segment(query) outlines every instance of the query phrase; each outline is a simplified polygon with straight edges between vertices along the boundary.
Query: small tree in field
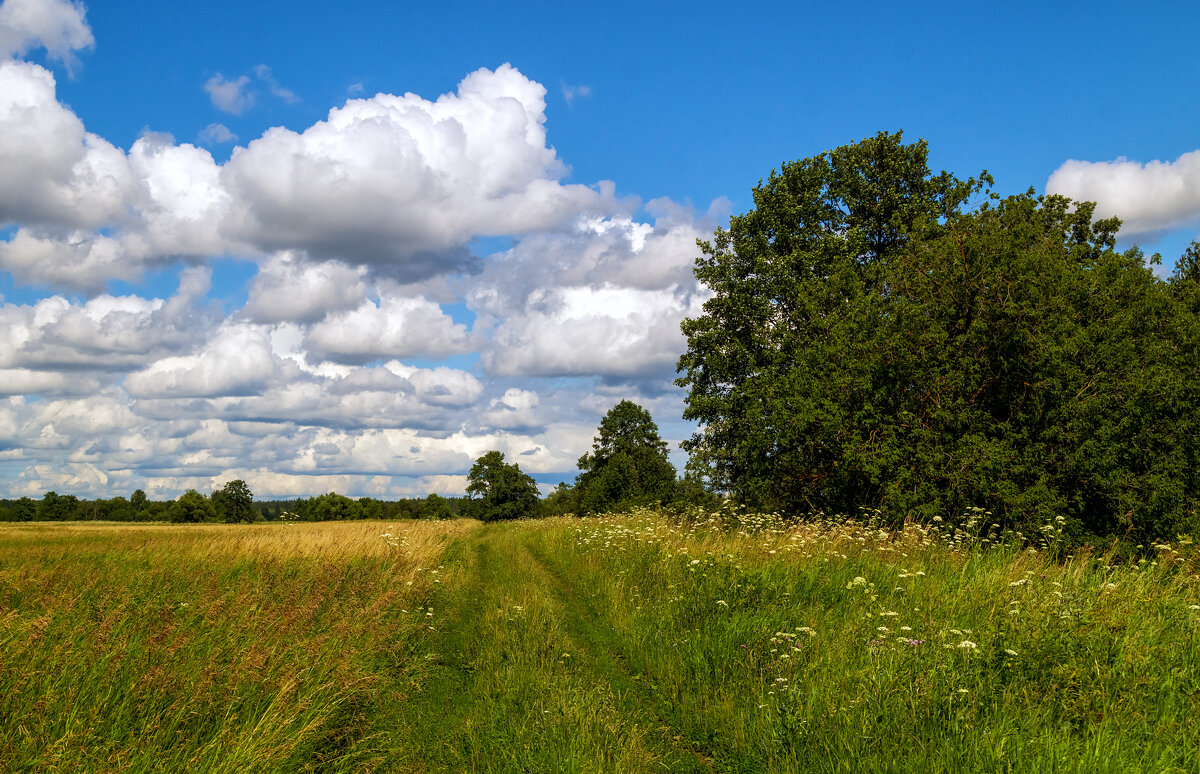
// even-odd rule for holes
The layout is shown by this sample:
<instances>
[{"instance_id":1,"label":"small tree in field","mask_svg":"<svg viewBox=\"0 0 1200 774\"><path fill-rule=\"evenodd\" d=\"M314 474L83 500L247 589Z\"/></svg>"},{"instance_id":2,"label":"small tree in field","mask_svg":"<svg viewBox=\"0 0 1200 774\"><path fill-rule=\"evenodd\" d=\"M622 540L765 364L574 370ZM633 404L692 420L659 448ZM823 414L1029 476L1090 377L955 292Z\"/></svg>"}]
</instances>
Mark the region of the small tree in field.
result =
<instances>
[{"instance_id":1,"label":"small tree in field","mask_svg":"<svg viewBox=\"0 0 1200 774\"><path fill-rule=\"evenodd\" d=\"M480 517L486 521L493 521L542 516L542 505L536 483L515 464L505 463L503 452L489 451L476 460L468 475L469 482L466 490L469 497L480 500Z\"/></svg>"},{"instance_id":2,"label":"small tree in field","mask_svg":"<svg viewBox=\"0 0 1200 774\"><path fill-rule=\"evenodd\" d=\"M330 492L313 498L309 508L309 519L315 521L335 521L359 519L362 515L362 506L357 502L343 495L334 492Z\"/></svg>"},{"instance_id":3,"label":"small tree in field","mask_svg":"<svg viewBox=\"0 0 1200 774\"><path fill-rule=\"evenodd\" d=\"M217 513L209 499L194 489L189 489L170 506L169 513L170 521L176 523L192 523L213 522L217 521Z\"/></svg>"},{"instance_id":4,"label":"small tree in field","mask_svg":"<svg viewBox=\"0 0 1200 774\"><path fill-rule=\"evenodd\" d=\"M222 488L213 492L211 499L219 515L228 523L254 522L256 515L252 507L253 497L251 490L243 480L238 479L228 483Z\"/></svg>"},{"instance_id":5,"label":"small tree in field","mask_svg":"<svg viewBox=\"0 0 1200 774\"><path fill-rule=\"evenodd\" d=\"M611 409L600 423L591 452L582 456L577 465L582 472L577 479L580 510L584 512L606 512L634 505L663 503L672 499L676 482L676 470L668 459L666 443L659 437L658 429L649 412L638 404L624 399Z\"/></svg>"}]
</instances>

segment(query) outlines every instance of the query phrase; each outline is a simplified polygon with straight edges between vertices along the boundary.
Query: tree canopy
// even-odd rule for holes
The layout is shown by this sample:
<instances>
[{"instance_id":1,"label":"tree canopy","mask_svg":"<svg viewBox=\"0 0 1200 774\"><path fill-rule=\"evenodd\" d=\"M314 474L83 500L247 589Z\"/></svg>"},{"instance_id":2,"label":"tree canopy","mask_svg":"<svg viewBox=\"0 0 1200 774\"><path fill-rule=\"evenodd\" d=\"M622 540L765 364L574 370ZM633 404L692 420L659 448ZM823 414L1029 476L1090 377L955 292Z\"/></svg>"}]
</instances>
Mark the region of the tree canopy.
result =
<instances>
[{"instance_id":1,"label":"tree canopy","mask_svg":"<svg viewBox=\"0 0 1200 774\"><path fill-rule=\"evenodd\" d=\"M172 504L168 512L170 521L177 523L196 523L217 521L218 515L210 499L194 489L189 489Z\"/></svg>"},{"instance_id":2,"label":"tree canopy","mask_svg":"<svg viewBox=\"0 0 1200 774\"><path fill-rule=\"evenodd\" d=\"M236 479L227 483L220 489L213 492L211 499L219 515L226 523L254 522L259 515L253 508L253 495L248 485L242 480Z\"/></svg>"},{"instance_id":3,"label":"tree canopy","mask_svg":"<svg viewBox=\"0 0 1200 774\"><path fill-rule=\"evenodd\" d=\"M582 456L577 463L580 470L576 485L581 512L603 513L634 505L666 502L673 497L676 480L676 470L669 460L666 443L660 438L658 429L649 412L641 406L628 400L622 400L611 409L601 421L590 452Z\"/></svg>"},{"instance_id":4,"label":"tree canopy","mask_svg":"<svg viewBox=\"0 0 1200 774\"><path fill-rule=\"evenodd\" d=\"M455 518L455 514L451 507L449 500L435 493L431 493L423 500L420 518L434 520L447 520Z\"/></svg>"},{"instance_id":5,"label":"tree canopy","mask_svg":"<svg viewBox=\"0 0 1200 774\"><path fill-rule=\"evenodd\" d=\"M1168 282L1157 279L1140 250L1116 251L1117 219L1093 221L1094 205L1028 193L1002 198L990 193L988 174L964 181L928 171L926 143L903 144L900 134L884 134L782 167L754 190L755 207L701 244L695 274L713 293L701 316L682 323L689 347L679 362L679 384L689 389L685 416L702 424L685 446L713 485L757 505L800 511L854 512L859 506L883 506L894 518L929 517L981 507L992 511L995 521L1021 527L1063 517L1077 532L1166 534L1196 520L1197 502L1198 327L1193 254Z\"/></svg>"},{"instance_id":6,"label":"tree canopy","mask_svg":"<svg viewBox=\"0 0 1200 774\"><path fill-rule=\"evenodd\" d=\"M469 471L467 493L470 498L479 502L479 517L485 521L508 520L540 516L542 507L536 483L530 476L522 472L517 464L505 463L503 452L492 450L479 457Z\"/></svg>"},{"instance_id":7,"label":"tree canopy","mask_svg":"<svg viewBox=\"0 0 1200 774\"><path fill-rule=\"evenodd\" d=\"M362 514L361 505L357 502L346 496L333 492L329 492L311 499L309 510L309 519L320 521L351 520L361 518Z\"/></svg>"}]
</instances>

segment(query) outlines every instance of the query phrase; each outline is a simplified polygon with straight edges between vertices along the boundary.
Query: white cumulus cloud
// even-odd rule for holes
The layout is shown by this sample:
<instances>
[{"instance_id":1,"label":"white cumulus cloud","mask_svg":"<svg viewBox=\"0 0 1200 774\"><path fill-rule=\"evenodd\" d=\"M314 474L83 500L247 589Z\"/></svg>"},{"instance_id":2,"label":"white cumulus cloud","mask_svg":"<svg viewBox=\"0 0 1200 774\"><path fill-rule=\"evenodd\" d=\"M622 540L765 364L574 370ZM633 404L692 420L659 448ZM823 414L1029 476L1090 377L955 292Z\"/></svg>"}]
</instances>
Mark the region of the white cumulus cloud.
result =
<instances>
[{"instance_id":1,"label":"white cumulus cloud","mask_svg":"<svg viewBox=\"0 0 1200 774\"><path fill-rule=\"evenodd\" d=\"M1126 236L1149 234L1200 222L1200 149L1183 154L1174 161L1152 161L1145 163L1119 158L1113 161L1095 162L1068 160L1050 176L1046 186L1047 193L1061 194L1076 200L1096 202L1098 217L1119 216L1123 222L1122 234Z\"/></svg>"},{"instance_id":2,"label":"white cumulus cloud","mask_svg":"<svg viewBox=\"0 0 1200 774\"><path fill-rule=\"evenodd\" d=\"M55 76L40 66L22 61L0 62L0 169L0 223L49 224L87 228L99 226L121 215L134 184L124 152L96 135L86 132L81 119L57 101Z\"/></svg>"},{"instance_id":3,"label":"white cumulus cloud","mask_svg":"<svg viewBox=\"0 0 1200 774\"><path fill-rule=\"evenodd\" d=\"M470 343L465 325L455 323L437 304L425 298L389 297L378 303L366 300L353 310L333 314L310 328L305 343L314 354L339 362L360 363L382 358L445 356L466 352Z\"/></svg>"},{"instance_id":4,"label":"white cumulus cloud","mask_svg":"<svg viewBox=\"0 0 1200 774\"><path fill-rule=\"evenodd\" d=\"M507 64L493 71L482 69L464 78L457 91L431 102L412 94L352 100L300 134L278 126L236 152L222 171L222 181L240 205L227 227L230 234L266 250L300 249L318 259L336 258L383 266L400 279L411 280L461 268L468 257L464 246L476 235L518 233L567 225L582 212L606 212L615 206L610 192L556 182L566 169L545 142L545 89Z\"/></svg>"},{"instance_id":5,"label":"white cumulus cloud","mask_svg":"<svg viewBox=\"0 0 1200 774\"><path fill-rule=\"evenodd\" d=\"M258 393L277 380L281 364L272 351L268 331L260 326L229 323L222 327L200 352L190 355L166 357L151 364L143 370L130 374L124 381L125 389L134 397L200 397L250 395Z\"/></svg>"},{"instance_id":6,"label":"white cumulus cloud","mask_svg":"<svg viewBox=\"0 0 1200 774\"><path fill-rule=\"evenodd\" d=\"M137 182L133 216L121 238L123 249L128 258L149 262L164 257L219 255L229 244L219 236L220 225L232 203L219 181L219 168L209 151L190 144L175 145L168 135L145 134L134 143L129 153L130 166Z\"/></svg>"},{"instance_id":7,"label":"white cumulus cloud","mask_svg":"<svg viewBox=\"0 0 1200 774\"><path fill-rule=\"evenodd\" d=\"M22 368L0 368L0 395L9 396L36 394L51 394L65 391L71 387L81 387L87 392L99 386L97 380L89 380L80 386L76 377L66 373L51 371L34 370Z\"/></svg>"},{"instance_id":8,"label":"white cumulus cloud","mask_svg":"<svg viewBox=\"0 0 1200 774\"><path fill-rule=\"evenodd\" d=\"M70 67L74 63L73 52L94 46L93 34L85 18L85 9L82 3L69 0L6 0L0 6L0 57L20 56L35 48L45 48L51 58L64 62Z\"/></svg>"},{"instance_id":9,"label":"white cumulus cloud","mask_svg":"<svg viewBox=\"0 0 1200 774\"><path fill-rule=\"evenodd\" d=\"M483 358L489 372L500 375L577 376L603 375L613 377L644 378L673 373L676 361L685 348L679 325L684 316L699 314L699 297L674 290L652 291L615 287L576 287L556 288L531 296L529 309L502 322L493 335L495 346Z\"/></svg>"},{"instance_id":10,"label":"white cumulus cloud","mask_svg":"<svg viewBox=\"0 0 1200 774\"><path fill-rule=\"evenodd\" d=\"M202 299L209 288L210 271L206 268L192 268L182 274L178 293L169 299L150 299L133 296L100 295L82 304L71 302L59 296L45 298L32 305L0 304L0 367L51 370L117 372L143 367L158 358L201 341L215 321Z\"/></svg>"},{"instance_id":11,"label":"white cumulus cloud","mask_svg":"<svg viewBox=\"0 0 1200 774\"><path fill-rule=\"evenodd\" d=\"M698 314L707 293L697 285L691 272L698 237L707 232L708 215L700 219L683 208L660 201L648 208L659 215L652 225L624 217L584 220L571 232L531 234L503 255L493 257L467 292L468 306L482 318L477 326L495 324L482 354L482 363L490 374L508 376L601 376L612 379L669 378L685 345L678 325L684 317Z\"/></svg>"},{"instance_id":12,"label":"white cumulus cloud","mask_svg":"<svg viewBox=\"0 0 1200 774\"><path fill-rule=\"evenodd\" d=\"M483 417L487 427L503 430L525 432L541 430L546 422L545 412L540 409L540 396L535 392L518 388L508 388L501 397L492 399L489 403L488 409Z\"/></svg>"},{"instance_id":13,"label":"white cumulus cloud","mask_svg":"<svg viewBox=\"0 0 1200 774\"><path fill-rule=\"evenodd\" d=\"M258 322L315 322L329 313L353 308L363 300L367 292L362 269L337 261L307 263L292 252L286 251L274 255L261 266L251 285L248 302L242 311Z\"/></svg>"}]
</instances>

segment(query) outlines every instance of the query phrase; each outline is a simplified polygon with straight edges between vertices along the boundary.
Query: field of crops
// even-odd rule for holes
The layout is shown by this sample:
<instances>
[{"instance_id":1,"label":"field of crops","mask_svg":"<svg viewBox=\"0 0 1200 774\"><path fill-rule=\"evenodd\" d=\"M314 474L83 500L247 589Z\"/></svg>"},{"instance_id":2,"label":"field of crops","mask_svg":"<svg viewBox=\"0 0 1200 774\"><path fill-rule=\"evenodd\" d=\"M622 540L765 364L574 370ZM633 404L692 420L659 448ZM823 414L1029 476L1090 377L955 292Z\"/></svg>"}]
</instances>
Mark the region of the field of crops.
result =
<instances>
[{"instance_id":1,"label":"field of crops","mask_svg":"<svg viewBox=\"0 0 1200 774\"><path fill-rule=\"evenodd\" d=\"M1003 544L948 527L887 531L858 520L788 523L775 517L727 512L683 519L648 512L622 517L481 524L473 521L202 526L30 524L0 526L0 771L448 771L564 772L1059 771L1193 772L1200 770L1200 565L1189 546L1158 545L1122 560L1081 551L1069 556Z\"/></svg>"}]
</instances>

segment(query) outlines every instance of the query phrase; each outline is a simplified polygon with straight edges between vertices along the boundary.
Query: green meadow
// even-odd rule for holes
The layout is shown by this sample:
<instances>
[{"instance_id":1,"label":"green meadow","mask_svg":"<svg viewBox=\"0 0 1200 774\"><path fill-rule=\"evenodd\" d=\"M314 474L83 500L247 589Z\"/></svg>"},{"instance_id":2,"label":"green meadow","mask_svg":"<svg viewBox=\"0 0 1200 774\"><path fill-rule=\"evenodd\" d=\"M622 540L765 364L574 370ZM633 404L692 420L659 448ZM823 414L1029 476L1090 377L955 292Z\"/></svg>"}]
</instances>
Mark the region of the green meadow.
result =
<instances>
[{"instance_id":1,"label":"green meadow","mask_svg":"<svg viewBox=\"0 0 1200 774\"><path fill-rule=\"evenodd\" d=\"M619 517L502 522L360 522L201 526L25 523L0 526L0 771L13 772L465 772L1197 772L1200 765L1200 560L1190 545L1131 546L1106 553L1060 550L1051 531L1033 547L987 533L986 513L952 524L886 530L865 518L790 522L774 516L728 510L674 515L649 510Z\"/></svg>"}]
</instances>

